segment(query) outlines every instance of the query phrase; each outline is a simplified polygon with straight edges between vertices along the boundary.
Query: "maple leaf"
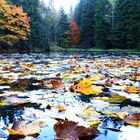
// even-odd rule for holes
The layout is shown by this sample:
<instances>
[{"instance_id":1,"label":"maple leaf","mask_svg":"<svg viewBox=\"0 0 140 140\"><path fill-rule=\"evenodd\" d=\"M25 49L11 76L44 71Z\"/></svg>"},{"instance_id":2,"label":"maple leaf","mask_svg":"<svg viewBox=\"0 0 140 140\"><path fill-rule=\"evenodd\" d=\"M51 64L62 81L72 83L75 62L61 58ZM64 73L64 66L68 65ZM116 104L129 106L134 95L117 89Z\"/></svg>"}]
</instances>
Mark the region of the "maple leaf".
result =
<instances>
[{"instance_id":1,"label":"maple leaf","mask_svg":"<svg viewBox=\"0 0 140 140\"><path fill-rule=\"evenodd\" d=\"M68 121L67 119L65 120L58 120L58 122L54 125L54 129L56 133L56 139L59 140L69 139L70 140L76 140L77 138L92 136L98 136L100 132L99 132L97 128L93 127L95 128L86 128L82 126L78 126L78 123L72 121Z\"/></svg>"},{"instance_id":2,"label":"maple leaf","mask_svg":"<svg viewBox=\"0 0 140 140\"><path fill-rule=\"evenodd\" d=\"M89 78L85 79L81 81L77 84L77 90L76 91L80 93L82 93L86 95L94 94L98 95L102 93L103 91L102 92L103 87L99 86L93 85L92 84L94 80L93 78Z\"/></svg>"},{"instance_id":3,"label":"maple leaf","mask_svg":"<svg viewBox=\"0 0 140 140\"><path fill-rule=\"evenodd\" d=\"M124 118L124 122L127 122L125 123L130 124L136 126L140 126L140 113L136 114L134 114L125 116Z\"/></svg>"},{"instance_id":4,"label":"maple leaf","mask_svg":"<svg viewBox=\"0 0 140 140\"><path fill-rule=\"evenodd\" d=\"M10 135L23 136L33 136L37 134L39 134L41 127L41 123L43 122L34 122L30 124L28 124L26 125L24 121L15 121L12 127L12 128L7 127L7 129L10 134Z\"/></svg>"}]
</instances>

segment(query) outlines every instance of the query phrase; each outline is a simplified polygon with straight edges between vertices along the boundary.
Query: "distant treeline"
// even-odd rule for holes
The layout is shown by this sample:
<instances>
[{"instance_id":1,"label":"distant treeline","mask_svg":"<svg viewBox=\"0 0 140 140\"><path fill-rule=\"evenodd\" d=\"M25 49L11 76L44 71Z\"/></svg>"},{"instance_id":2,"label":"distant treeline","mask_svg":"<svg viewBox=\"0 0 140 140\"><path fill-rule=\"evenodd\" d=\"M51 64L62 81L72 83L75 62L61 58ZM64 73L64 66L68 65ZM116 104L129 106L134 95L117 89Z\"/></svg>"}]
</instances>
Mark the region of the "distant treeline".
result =
<instances>
[{"instance_id":1,"label":"distant treeline","mask_svg":"<svg viewBox=\"0 0 140 140\"><path fill-rule=\"evenodd\" d=\"M7 28L3 28L3 24L1 20L8 18L2 12L2 1L5 1L5 0L0 1L0 35L1 49L9 49L9 45L13 46L15 50L31 52L29 51L46 51L50 49L50 46L59 46L67 49L72 47L72 46L80 48L92 48L115 49L135 49L140 50L140 0L79 0L79 2L74 9L71 7L69 12L70 13L66 14L62 7L59 11L55 11L54 5L54 1L52 0L49 1L49 5L46 6L43 1L37 0L6 0L8 4L12 6L15 5L18 7L22 6L23 10L22 12L26 13L29 18L30 31L28 27L25 31L23 24L19 25L9 23L14 27L19 28L25 32L26 31L26 38L21 38L20 35L6 27ZM5 39L2 38L8 35L12 35L17 36L15 37ZM13 44L8 43L9 39ZM28 24L28 20L26 20L27 26Z\"/></svg>"}]
</instances>

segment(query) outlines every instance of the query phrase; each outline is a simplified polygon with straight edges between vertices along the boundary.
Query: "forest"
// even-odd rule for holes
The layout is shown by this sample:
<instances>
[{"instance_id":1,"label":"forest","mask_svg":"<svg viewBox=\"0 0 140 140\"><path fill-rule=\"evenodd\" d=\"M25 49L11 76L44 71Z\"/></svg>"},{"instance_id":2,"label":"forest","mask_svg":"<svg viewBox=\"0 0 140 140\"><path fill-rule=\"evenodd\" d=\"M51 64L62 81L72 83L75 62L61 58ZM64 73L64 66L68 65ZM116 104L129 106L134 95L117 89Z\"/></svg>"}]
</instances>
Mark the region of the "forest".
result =
<instances>
[{"instance_id":1,"label":"forest","mask_svg":"<svg viewBox=\"0 0 140 140\"><path fill-rule=\"evenodd\" d=\"M48 5L44 4L44 1L36 0L0 0L0 46L1 52L6 52L9 50L15 52L23 52L50 51L52 46L54 48L58 46L67 50L71 48L88 49L94 49L98 48L106 50L111 49L130 49L138 51L140 50L140 7L140 1L138 0L80 0L75 7L71 7L68 14L66 13L62 6L58 12L54 6L54 1L50 0Z\"/></svg>"}]
</instances>

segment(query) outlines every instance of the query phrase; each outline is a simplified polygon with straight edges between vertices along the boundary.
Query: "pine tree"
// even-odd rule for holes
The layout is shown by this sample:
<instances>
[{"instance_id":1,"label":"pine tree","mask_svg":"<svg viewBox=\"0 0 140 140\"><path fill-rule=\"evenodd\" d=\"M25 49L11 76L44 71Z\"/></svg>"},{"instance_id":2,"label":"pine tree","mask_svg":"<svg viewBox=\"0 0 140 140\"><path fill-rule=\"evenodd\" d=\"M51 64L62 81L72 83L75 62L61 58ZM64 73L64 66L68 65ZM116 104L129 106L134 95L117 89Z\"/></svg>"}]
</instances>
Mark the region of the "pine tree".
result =
<instances>
[{"instance_id":1,"label":"pine tree","mask_svg":"<svg viewBox=\"0 0 140 140\"><path fill-rule=\"evenodd\" d=\"M84 0L80 0L78 4L76 6L74 10L73 20L77 23L80 28L81 25L82 11L83 7L82 9L83 3Z\"/></svg>"},{"instance_id":2,"label":"pine tree","mask_svg":"<svg viewBox=\"0 0 140 140\"><path fill-rule=\"evenodd\" d=\"M127 15L128 14L126 30L127 30L127 47L131 49L136 49L134 48L140 49L140 19L139 21L140 17L140 1L138 0L128 0L128 11Z\"/></svg>"},{"instance_id":3,"label":"pine tree","mask_svg":"<svg viewBox=\"0 0 140 140\"><path fill-rule=\"evenodd\" d=\"M95 10L96 0L82 0L80 1L81 3L81 8L82 6L81 15L80 30L80 34L81 42L82 46L86 48L94 47L95 45L95 39L94 41L95 35Z\"/></svg>"},{"instance_id":4,"label":"pine tree","mask_svg":"<svg viewBox=\"0 0 140 140\"><path fill-rule=\"evenodd\" d=\"M111 39L113 48L115 48L126 49L127 47L126 43L127 41L127 30L126 28L128 20L128 0L123 0L125 1L120 0L116 0L116 2L114 12L114 19L112 24L112 28Z\"/></svg>"},{"instance_id":5,"label":"pine tree","mask_svg":"<svg viewBox=\"0 0 140 140\"><path fill-rule=\"evenodd\" d=\"M56 11L54 7L54 0L50 0L49 3L49 4L46 8L45 20L46 20L47 27L47 31L49 43L50 44L52 45L53 42L56 42L56 26L58 22L58 17Z\"/></svg>"},{"instance_id":6,"label":"pine tree","mask_svg":"<svg viewBox=\"0 0 140 140\"><path fill-rule=\"evenodd\" d=\"M96 47L103 48L110 48L110 44L109 37L111 28L112 20L112 6L108 0L98 0L96 4L95 17L95 37Z\"/></svg>"},{"instance_id":7,"label":"pine tree","mask_svg":"<svg viewBox=\"0 0 140 140\"><path fill-rule=\"evenodd\" d=\"M66 15L63 9L64 8L61 8L60 13L60 17L57 27L57 38L58 46L64 47L68 47L70 44L70 29L68 20L67 13Z\"/></svg>"}]
</instances>

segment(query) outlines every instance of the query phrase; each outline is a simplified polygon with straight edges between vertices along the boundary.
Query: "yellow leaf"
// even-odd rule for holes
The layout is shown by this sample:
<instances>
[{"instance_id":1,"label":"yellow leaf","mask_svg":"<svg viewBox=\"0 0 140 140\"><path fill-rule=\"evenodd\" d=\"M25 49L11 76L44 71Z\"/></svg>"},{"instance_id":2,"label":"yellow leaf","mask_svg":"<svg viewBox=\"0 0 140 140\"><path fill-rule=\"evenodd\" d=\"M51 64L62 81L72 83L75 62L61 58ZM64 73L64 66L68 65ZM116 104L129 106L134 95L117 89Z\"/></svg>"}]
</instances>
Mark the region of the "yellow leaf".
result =
<instances>
[{"instance_id":1,"label":"yellow leaf","mask_svg":"<svg viewBox=\"0 0 140 140\"><path fill-rule=\"evenodd\" d=\"M126 92L131 93L137 94L140 93L140 90L133 86L125 86L123 90Z\"/></svg>"},{"instance_id":2,"label":"yellow leaf","mask_svg":"<svg viewBox=\"0 0 140 140\"><path fill-rule=\"evenodd\" d=\"M93 127L101 123L99 120L95 120L90 122L90 127Z\"/></svg>"},{"instance_id":3,"label":"yellow leaf","mask_svg":"<svg viewBox=\"0 0 140 140\"><path fill-rule=\"evenodd\" d=\"M6 102L2 102L1 101L0 106L4 106L8 103Z\"/></svg>"},{"instance_id":4,"label":"yellow leaf","mask_svg":"<svg viewBox=\"0 0 140 140\"><path fill-rule=\"evenodd\" d=\"M58 111L61 112L66 110L64 106L60 105L58 107Z\"/></svg>"},{"instance_id":5,"label":"yellow leaf","mask_svg":"<svg viewBox=\"0 0 140 140\"><path fill-rule=\"evenodd\" d=\"M117 115L116 116L121 119L124 119L126 115L127 116L128 116L128 112L119 112L115 114Z\"/></svg>"},{"instance_id":6,"label":"yellow leaf","mask_svg":"<svg viewBox=\"0 0 140 140\"><path fill-rule=\"evenodd\" d=\"M81 81L77 84L77 90L75 91L82 93L86 95L94 94L98 95L102 93L103 91L102 92L103 87L99 86L93 85L92 84L95 79L93 78L88 78L86 79L85 79Z\"/></svg>"}]
</instances>

